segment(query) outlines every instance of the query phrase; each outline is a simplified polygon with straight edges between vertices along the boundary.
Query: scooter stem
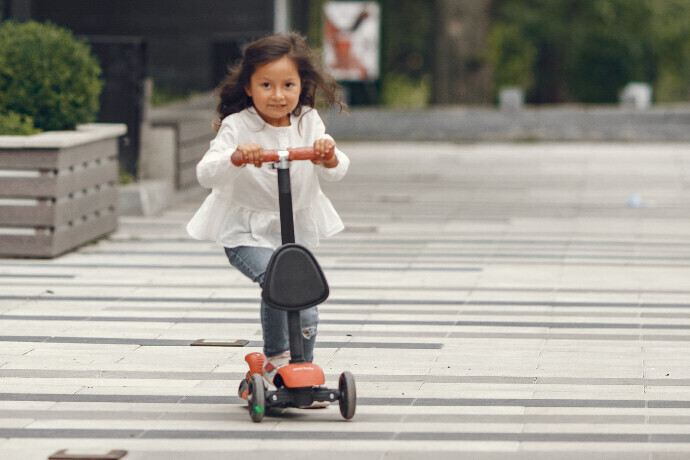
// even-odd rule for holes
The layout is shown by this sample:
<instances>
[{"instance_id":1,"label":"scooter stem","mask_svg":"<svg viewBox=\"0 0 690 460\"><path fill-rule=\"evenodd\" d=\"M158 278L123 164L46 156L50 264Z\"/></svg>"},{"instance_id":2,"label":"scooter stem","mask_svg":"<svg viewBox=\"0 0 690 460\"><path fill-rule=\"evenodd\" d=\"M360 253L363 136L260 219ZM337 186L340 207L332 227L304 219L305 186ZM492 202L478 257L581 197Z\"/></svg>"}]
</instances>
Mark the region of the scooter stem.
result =
<instances>
[{"instance_id":1,"label":"scooter stem","mask_svg":"<svg viewBox=\"0 0 690 460\"><path fill-rule=\"evenodd\" d=\"M291 190L290 176L288 156L289 152L285 151L279 151L279 160L276 164L278 179L279 205L280 212L281 232L282 244L295 243L293 212Z\"/></svg>"},{"instance_id":2,"label":"scooter stem","mask_svg":"<svg viewBox=\"0 0 690 460\"><path fill-rule=\"evenodd\" d=\"M276 164L278 179L279 202L282 244L295 243L293 212L291 190L289 163L288 158L289 152L285 151L278 151L279 160ZM301 363L305 362L304 355L304 346L301 334L302 329L300 315L300 311L287 311L288 328L291 357L290 363Z\"/></svg>"}]
</instances>

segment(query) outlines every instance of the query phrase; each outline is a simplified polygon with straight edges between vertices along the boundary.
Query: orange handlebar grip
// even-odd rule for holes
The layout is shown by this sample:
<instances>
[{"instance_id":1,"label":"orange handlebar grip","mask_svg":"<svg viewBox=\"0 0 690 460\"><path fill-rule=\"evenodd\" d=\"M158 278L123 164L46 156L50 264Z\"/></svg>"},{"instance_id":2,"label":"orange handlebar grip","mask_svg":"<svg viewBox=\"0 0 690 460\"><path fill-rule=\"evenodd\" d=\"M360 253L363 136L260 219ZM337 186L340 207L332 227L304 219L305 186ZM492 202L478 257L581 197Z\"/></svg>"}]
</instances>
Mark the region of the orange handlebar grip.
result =
<instances>
[{"instance_id":1,"label":"orange handlebar grip","mask_svg":"<svg viewBox=\"0 0 690 460\"><path fill-rule=\"evenodd\" d=\"M290 148L286 150L289 152L288 161L314 160L319 158L315 155L313 147L303 147L299 148ZM279 150L264 150L262 162L275 162L279 161ZM240 151L235 151L231 156L231 160L232 164L239 167L247 163L243 155ZM335 154L334 149L327 153L324 159L329 161Z\"/></svg>"}]
</instances>

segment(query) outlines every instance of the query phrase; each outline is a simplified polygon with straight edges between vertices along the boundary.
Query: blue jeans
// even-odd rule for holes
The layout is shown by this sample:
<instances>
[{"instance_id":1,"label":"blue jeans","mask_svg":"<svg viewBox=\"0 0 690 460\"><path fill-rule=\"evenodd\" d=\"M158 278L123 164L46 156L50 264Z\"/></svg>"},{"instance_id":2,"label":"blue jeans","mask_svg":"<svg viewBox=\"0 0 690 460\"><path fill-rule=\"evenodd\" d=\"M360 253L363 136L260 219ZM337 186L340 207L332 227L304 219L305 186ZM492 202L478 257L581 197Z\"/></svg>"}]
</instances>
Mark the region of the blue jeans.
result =
<instances>
[{"instance_id":1,"label":"blue jeans","mask_svg":"<svg viewBox=\"0 0 690 460\"><path fill-rule=\"evenodd\" d=\"M289 343L287 321L287 313L267 306L262 299L261 304L261 319L264 344L263 348L265 356L270 357L279 355L289 349ZM225 248L226 254L231 264L254 282L257 282L262 288L268 263L273 253L272 249L268 248L248 246L240 246L232 248ZM304 350L304 359L308 362L312 362L318 322L318 307L314 306L300 312Z\"/></svg>"}]
</instances>

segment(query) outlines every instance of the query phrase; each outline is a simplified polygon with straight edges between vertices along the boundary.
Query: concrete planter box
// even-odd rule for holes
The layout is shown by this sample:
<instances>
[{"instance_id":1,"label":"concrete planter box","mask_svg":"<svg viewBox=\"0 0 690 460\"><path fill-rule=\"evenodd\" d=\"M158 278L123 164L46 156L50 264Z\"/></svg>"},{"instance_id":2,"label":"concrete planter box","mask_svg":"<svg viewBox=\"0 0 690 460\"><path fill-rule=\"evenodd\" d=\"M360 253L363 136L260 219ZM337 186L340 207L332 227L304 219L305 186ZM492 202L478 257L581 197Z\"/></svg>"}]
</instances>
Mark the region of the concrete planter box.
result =
<instances>
[{"instance_id":1,"label":"concrete planter box","mask_svg":"<svg viewBox=\"0 0 690 460\"><path fill-rule=\"evenodd\" d=\"M126 126L122 124L91 124L79 126L75 131L47 132L32 136L0 136L0 256L48 258L57 256L114 231L117 227L118 137L126 133Z\"/></svg>"}]
</instances>

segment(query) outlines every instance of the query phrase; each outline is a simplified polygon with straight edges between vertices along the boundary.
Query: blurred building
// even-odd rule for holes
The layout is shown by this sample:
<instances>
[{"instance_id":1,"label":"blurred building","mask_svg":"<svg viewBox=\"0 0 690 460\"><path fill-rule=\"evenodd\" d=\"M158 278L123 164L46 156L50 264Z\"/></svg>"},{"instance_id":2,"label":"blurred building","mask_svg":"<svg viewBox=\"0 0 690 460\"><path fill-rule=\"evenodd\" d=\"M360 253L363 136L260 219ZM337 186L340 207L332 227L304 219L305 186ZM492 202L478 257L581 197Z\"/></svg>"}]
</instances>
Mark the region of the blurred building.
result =
<instances>
[{"instance_id":1,"label":"blurred building","mask_svg":"<svg viewBox=\"0 0 690 460\"><path fill-rule=\"evenodd\" d=\"M90 0L3 0L4 16L24 20L50 21L73 30L75 34L94 40L104 37L136 37L146 49L146 74L153 78L157 86L176 92L207 90L215 87L224 76L227 66L240 56L242 45L265 34L289 29L299 31L319 42L319 34L313 24L320 24L321 9L332 0L118 0L97 2ZM376 0L381 6L383 45L381 51L381 74L400 72L390 61L410 55L414 57L408 61L421 61L411 50L398 49L409 45L408 35L430 37L423 50L415 50L423 59L432 78L433 102L441 104L491 103L491 76L485 52L492 0ZM419 8L432 12L434 20L420 28ZM365 97L372 103L376 97Z\"/></svg>"},{"instance_id":2,"label":"blurred building","mask_svg":"<svg viewBox=\"0 0 690 460\"><path fill-rule=\"evenodd\" d=\"M170 90L178 92L214 88L222 77L228 64L239 57L242 44L260 36L273 32L281 20L302 31L306 20L300 14L300 1L262 0L125 0L95 2L91 0L5 0L5 12L7 16L23 20L49 21L72 30L76 35L97 39L101 37L136 37L146 45L147 73L157 84ZM275 15L292 15L291 10L296 18L281 19Z\"/></svg>"}]
</instances>

